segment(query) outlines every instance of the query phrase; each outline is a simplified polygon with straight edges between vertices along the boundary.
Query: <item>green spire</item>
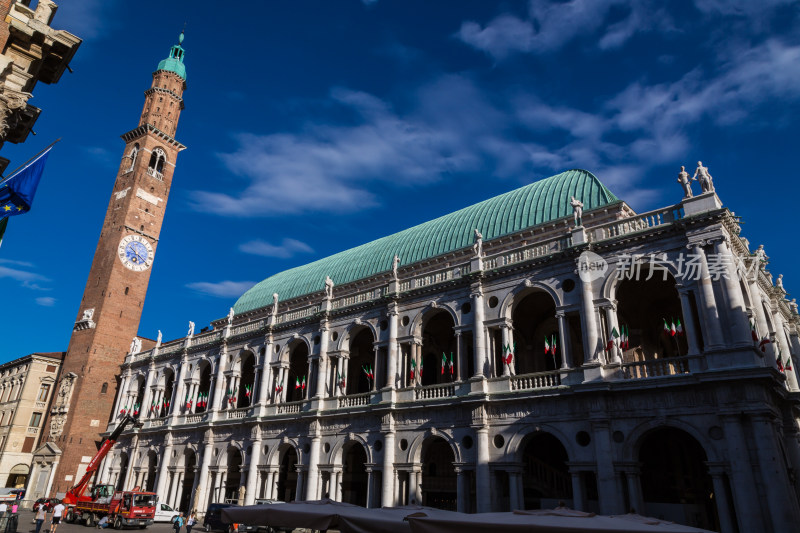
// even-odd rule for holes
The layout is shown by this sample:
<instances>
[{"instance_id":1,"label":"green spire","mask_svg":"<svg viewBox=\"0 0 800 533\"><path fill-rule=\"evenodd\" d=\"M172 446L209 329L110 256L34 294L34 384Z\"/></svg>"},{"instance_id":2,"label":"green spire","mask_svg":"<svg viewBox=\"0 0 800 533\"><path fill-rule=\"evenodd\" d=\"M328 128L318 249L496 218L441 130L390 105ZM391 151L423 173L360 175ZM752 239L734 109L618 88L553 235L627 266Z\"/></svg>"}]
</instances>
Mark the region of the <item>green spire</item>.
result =
<instances>
[{"instance_id":1,"label":"green spire","mask_svg":"<svg viewBox=\"0 0 800 533\"><path fill-rule=\"evenodd\" d=\"M179 37L179 44L172 46L170 50L168 58L161 61L158 65L157 70L166 70L175 73L183 79L186 80L186 71L185 66L183 63L185 52L181 45L184 39L184 33L182 31Z\"/></svg>"}]
</instances>

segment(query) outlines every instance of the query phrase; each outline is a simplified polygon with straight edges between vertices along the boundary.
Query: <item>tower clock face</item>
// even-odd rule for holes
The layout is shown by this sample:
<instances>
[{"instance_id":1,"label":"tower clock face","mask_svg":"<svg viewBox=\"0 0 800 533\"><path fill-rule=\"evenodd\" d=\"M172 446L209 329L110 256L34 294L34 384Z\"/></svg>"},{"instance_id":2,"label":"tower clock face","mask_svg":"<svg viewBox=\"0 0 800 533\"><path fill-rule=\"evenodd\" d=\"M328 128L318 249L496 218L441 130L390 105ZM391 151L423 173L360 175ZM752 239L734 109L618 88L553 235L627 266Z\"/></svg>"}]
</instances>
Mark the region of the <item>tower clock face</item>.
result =
<instances>
[{"instance_id":1,"label":"tower clock face","mask_svg":"<svg viewBox=\"0 0 800 533\"><path fill-rule=\"evenodd\" d=\"M123 265L127 268L134 271L142 271L147 269L151 266L154 256L153 248L146 238L138 235L129 235L122 238L118 247L118 255Z\"/></svg>"}]
</instances>

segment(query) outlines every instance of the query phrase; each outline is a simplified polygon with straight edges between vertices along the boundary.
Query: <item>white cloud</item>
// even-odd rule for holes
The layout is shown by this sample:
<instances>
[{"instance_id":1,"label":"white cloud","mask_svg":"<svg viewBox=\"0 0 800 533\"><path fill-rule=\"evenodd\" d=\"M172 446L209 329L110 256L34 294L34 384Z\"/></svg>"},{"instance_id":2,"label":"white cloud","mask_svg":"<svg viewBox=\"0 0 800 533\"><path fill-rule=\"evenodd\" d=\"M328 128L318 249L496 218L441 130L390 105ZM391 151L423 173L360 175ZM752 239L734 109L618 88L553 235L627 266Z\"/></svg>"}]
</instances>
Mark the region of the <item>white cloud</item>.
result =
<instances>
[{"instance_id":1,"label":"white cloud","mask_svg":"<svg viewBox=\"0 0 800 533\"><path fill-rule=\"evenodd\" d=\"M624 0L573 0L566 2L552 2L545 0L531 0L527 20L508 13L501 14L482 27L475 21L464 21L456 35L458 39L500 61L515 53L529 53L540 54L554 52L578 37L592 36L600 30L601 36L595 40L600 49L617 49L637 33L655 30L672 31L674 27L670 17L651 0L628 1ZM622 9L626 11L623 18L611 24L604 23L612 8Z\"/></svg>"},{"instance_id":2,"label":"white cloud","mask_svg":"<svg viewBox=\"0 0 800 533\"><path fill-rule=\"evenodd\" d=\"M250 184L240 193L233 195L218 192L194 191L191 196L194 209L222 215L245 217L269 216L303 212L353 212L377 206L379 201L370 190L369 182L383 181L399 187L422 185L436 182L449 173L481 169L485 156L506 161L505 150L511 150L518 159L523 148L502 141L508 117L488 101L480 89L467 77L442 76L418 89L410 98L413 102L409 111L400 114L386 102L367 93L338 88L331 91L330 102L355 116L355 123L346 125L308 124L300 132L266 135L242 134L236 137L240 145L234 152L219 155L229 170L248 179Z\"/></svg>"},{"instance_id":3,"label":"white cloud","mask_svg":"<svg viewBox=\"0 0 800 533\"><path fill-rule=\"evenodd\" d=\"M226 281L217 282L198 282L186 284L186 287L198 292L219 297L229 298L241 296L245 292L257 283L252 281Z\"/></svg>"},{"instance_id":4,"label":"white cloud","mask_svg":"<svg viewBox=\"0 0 800 533\"><path fill-rule=\"evenodd\" d=\"M309 253L314 252L312 248L303 242L289 238L285 238L280 245L276 245L270 244L262 240L255 240L244 243L239 246L239 250L245 253L267 257L288 258L300 253Z\"/></svg>"},{"instance_id":5,"label":"white cloud","mask_svg":"<svg viewBox=\"0 0 800 533\"><path fill-rule=\"evenodd\" d=\"M46 307L51 307L55 305L56 299L52 297L39 297L35 299L35 300L37 304L38 305Z\"/></svg>"},{"instance_id":6,"label":"white cloud","mask_svg":"<svg viewBox=\"0 0 800 533\"><path fill-rule=\"evenodd\" d=\"M25 282L48 281L48 278L38 274L17 269L0 266L0 278L8 277L17 281Z\"/></svg>"}]
</instances>

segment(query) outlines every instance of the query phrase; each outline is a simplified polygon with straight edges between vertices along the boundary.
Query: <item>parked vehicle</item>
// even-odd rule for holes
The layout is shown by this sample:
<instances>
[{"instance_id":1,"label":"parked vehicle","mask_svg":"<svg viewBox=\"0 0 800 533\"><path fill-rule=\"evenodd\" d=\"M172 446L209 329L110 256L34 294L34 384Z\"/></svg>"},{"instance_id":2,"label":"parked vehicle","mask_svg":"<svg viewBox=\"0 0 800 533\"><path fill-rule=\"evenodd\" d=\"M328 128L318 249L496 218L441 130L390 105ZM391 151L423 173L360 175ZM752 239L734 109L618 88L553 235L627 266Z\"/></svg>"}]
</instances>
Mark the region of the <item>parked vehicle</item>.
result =
<instances>
[{"instance_id":1,"label":"parked vehicle","mask_svg":"<svg viewBox=\"0 0 800 533\"><path fill-rule=\"evenodd\" d=\"M238 524L234 531L228 533L241 533L252 532L254 531L258 533L291 533L292 529L290 528L286 529L276 528L269 526L262 525L254 526L242 524ZM254 503L256 505L263 505L282 504L286 502L280 500L270 499L256 499Z\"/></svg>"},{"instance_id":2,"label":"parked vehicle","mask_svg":"<svg viewBox=\"0 0 800 533\"><path fill-rule=\"evenodd\" d=\"M60 500L53 498L39 498L33 503L32 509L34 512L38 511L40 505L45 505L45 510L49 512Z\"/></svg>"},{"instance_id":3,"label":"parked vehicle","mask_svg":"<svg viewBox=\"0 0 800 533\"><path fill-rule=\"evenodd\" d=\"M15 488L0 488L0 501L10 502L17 499L17 495L15 491L20 490Z\"/></svg>"},{"instance_id":4,"label":"parked vehicle","mask_svg":"<svg viewBox=\"0 0 800 533\"><path fill-rule=\"evenodd\" d=\"M156 506L156 509L154 518L154 522L166 522L170 523L174 521L179 515L179 511L164 503L158 502Z\"/></svg>"},{"instance_id":5,"label":"parked vehicle","mask_svg":"<svg viewBox=\"0 0 800 533\"><path fill-rule=\"evenodd\" d=\"M234 507L236 504L217 503L213 503L209 505L204 517L203 523L203 527L206 532L212 531L228 531L231 524L222 521L221 512L222 508Z\"/></svg>"}]
</instances>

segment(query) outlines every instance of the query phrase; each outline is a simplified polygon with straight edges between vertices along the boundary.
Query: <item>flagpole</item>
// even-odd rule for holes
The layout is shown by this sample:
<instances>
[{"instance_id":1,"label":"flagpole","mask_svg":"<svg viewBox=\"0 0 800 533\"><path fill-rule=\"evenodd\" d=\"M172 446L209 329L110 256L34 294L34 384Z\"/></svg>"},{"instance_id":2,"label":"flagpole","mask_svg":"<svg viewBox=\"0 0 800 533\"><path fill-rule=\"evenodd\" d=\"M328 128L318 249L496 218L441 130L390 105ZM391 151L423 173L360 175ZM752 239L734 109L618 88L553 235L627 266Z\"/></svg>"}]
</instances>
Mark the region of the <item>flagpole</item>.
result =
<instances>
[{"instance_id":1,"label":"flagpole","mask_svg":"<svg viewBox=\"0 0 800 533\"><path fill-rule=\"evenodd\" d=\"M58 138L49 145L36 154L14 170L9 176L0 180L0 186L6 181L12 178L22 169L30 163L36 159L53 146L62 139Z\"/></svg>"}]
</instances>

